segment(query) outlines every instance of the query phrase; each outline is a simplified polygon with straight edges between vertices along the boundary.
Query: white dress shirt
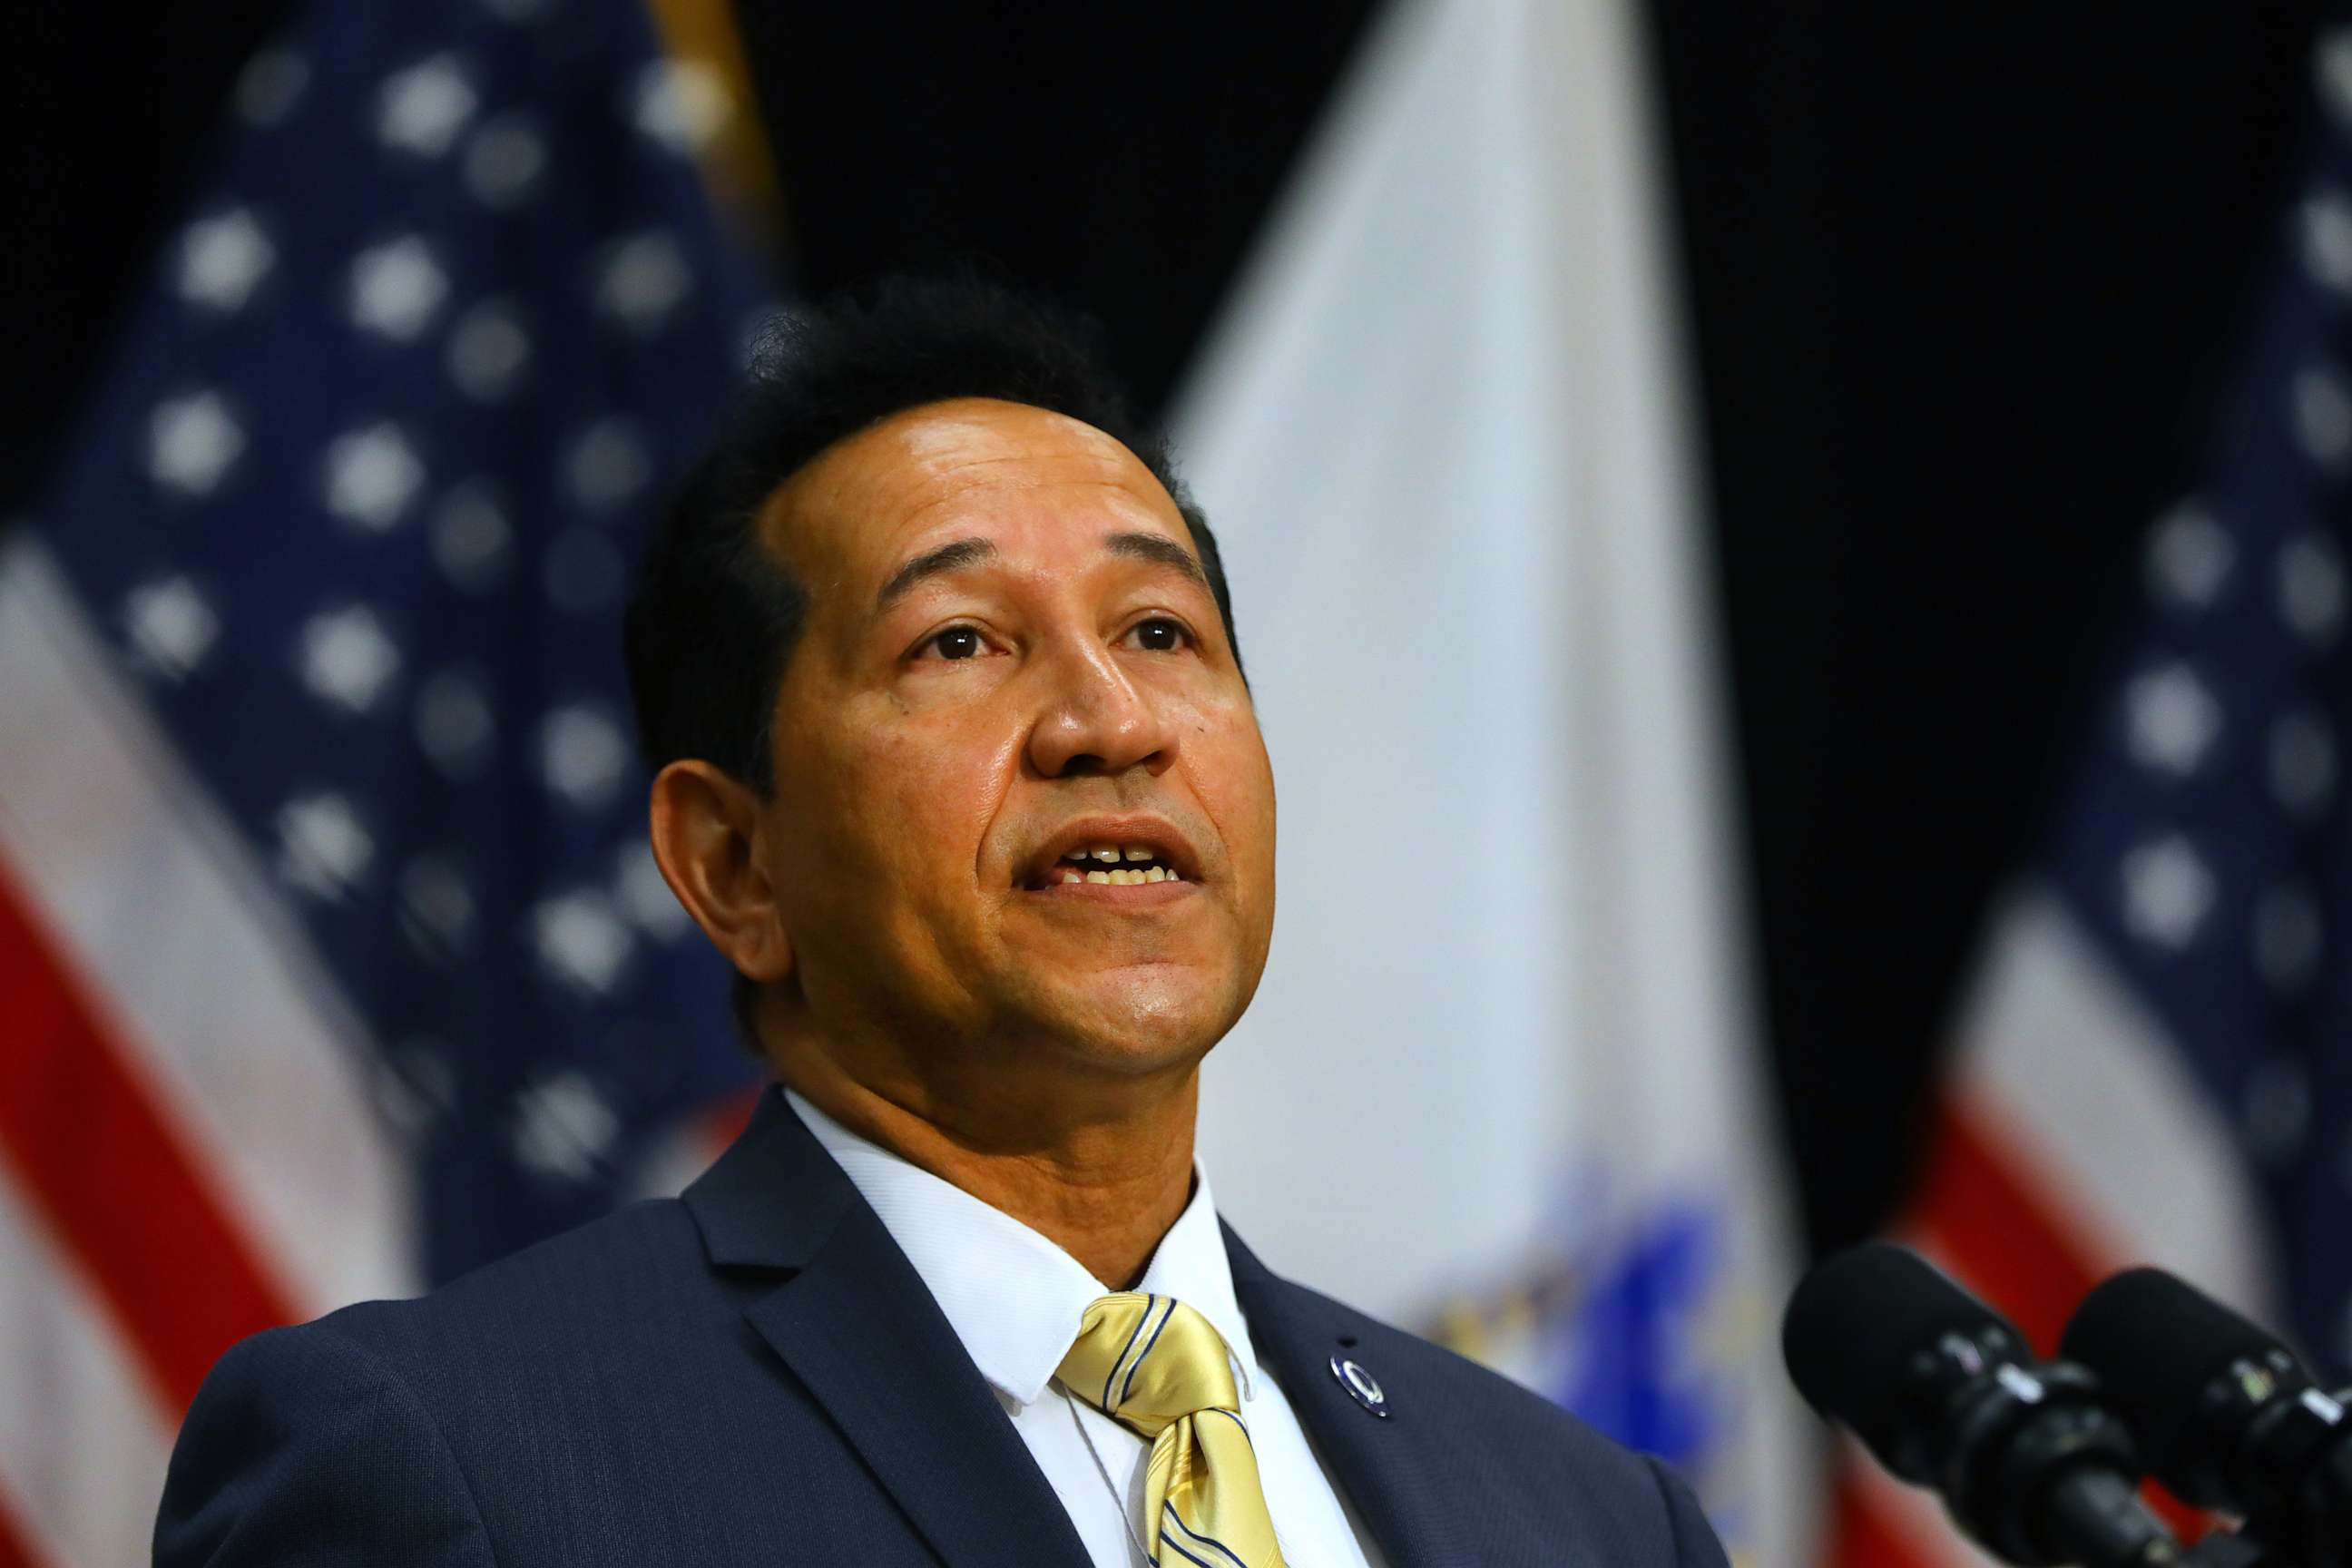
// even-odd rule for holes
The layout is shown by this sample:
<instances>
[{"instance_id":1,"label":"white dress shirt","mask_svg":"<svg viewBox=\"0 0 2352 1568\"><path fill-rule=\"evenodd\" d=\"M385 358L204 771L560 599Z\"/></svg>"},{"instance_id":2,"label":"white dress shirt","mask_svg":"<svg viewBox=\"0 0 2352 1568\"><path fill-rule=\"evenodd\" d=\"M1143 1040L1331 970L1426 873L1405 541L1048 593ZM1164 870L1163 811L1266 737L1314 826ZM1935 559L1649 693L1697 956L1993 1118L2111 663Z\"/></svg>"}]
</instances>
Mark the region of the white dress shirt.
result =
<instances>
[{"instance_id":1,"label":"white dress shirt","mask_svg":"<svg viewBox=\"0 0 2352 1568\"><path fill-rule=\"evenodd\" d=\"M919 1274L1063 1504L1097 1568L1139 1568L1130 1532L1141 1523L1147 1441L1063 1391L1054 1375L1077 1335L1086 1307L1111 1289L1042 1234L831 1120L796 1092L785 1090L790 1105L856 1186ZM1172 1296L1199 1310L1227 1343L1277 1540L1288 1568L1381 1568L1382 1559L1358 1515L1335 1487L1279 1386L1256 1357L1238 1304L1206 1174L1195 1162L1192 1197L1154 1253L1138 1290Z\"/></svg>"}]
</instances>

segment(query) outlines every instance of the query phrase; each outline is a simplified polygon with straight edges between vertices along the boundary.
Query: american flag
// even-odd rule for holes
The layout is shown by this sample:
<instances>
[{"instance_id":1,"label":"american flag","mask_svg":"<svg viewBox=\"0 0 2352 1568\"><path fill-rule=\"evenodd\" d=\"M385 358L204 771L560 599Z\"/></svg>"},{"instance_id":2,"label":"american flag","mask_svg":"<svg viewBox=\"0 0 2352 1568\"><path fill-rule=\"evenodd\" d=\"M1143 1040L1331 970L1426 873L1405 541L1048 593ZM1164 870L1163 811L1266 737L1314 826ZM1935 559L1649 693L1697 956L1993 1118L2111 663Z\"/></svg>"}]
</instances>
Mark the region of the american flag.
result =
<instances>
[{"instance_id":1,"label":"american flag","mask_svg":"<svg viewBox=\"0 0 2352 1568\"><path fill-rule=\"evenodd\" d=\"M757 295L706 194L697 156L730 105L721 79L664 53L635 0L443 0L318 6L244 70L216 146L42 505L11 528L0 568L0 1565L142 1563L172 1433L213 1359L236 1336L369 1296L408 1292L601 1211L632 1190L666 1139L751 1076L724 1019L724 978L649 860L617 642L636 546L732 381Z\"/></svg>"},{"instance_id":2,"label":"american flag","mask_svg":"<svg viewBox=\"0 0 2352 1568\"><path fill-rule=\"evenodd\" d=\"M2352 28L2325 35L2316 54L2314 153L2197 489L2158 521L2148 538L2138 607L2041 867L2004 915L1966 1022L1910 1236L2008 1310L2046 1352L2081 1293L2108 1271L2145 1258L2171 1267L2290 1334L2325 1376L2352 1373L2352 817L2343 800L2342 743L2352 719L2352 664L2347 664L2346 554L2352 546ZM1861 1467L1844 1498L1844 1563L1868 1568L1967 1561L1927 1502Z\"/></svg>"}]
</instances>

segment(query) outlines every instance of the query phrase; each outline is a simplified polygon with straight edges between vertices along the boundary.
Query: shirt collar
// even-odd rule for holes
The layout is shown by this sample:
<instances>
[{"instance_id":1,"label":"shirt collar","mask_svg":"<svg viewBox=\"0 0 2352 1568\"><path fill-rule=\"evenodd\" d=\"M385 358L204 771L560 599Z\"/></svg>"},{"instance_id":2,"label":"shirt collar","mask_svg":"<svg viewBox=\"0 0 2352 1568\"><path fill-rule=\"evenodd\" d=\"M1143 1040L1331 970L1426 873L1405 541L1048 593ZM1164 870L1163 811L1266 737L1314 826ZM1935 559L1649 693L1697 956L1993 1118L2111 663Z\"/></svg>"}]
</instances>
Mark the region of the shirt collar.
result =
<instances>
[{"instance_id":1,"label":"shirt collar","mask_svg":"<svg viewBox=\"0 0 2352 1568\"><path fill-rule=\"evenodd\" d=\"M1042 1396L1078 1332L1086 1308L1110 1289L1044 1235L830 1118L793 1089L784 1089L789 1105L857 1188L924 1281L983 1377L1007 1396L1025 1405ZM1156 1249L1137 1290L1173 1296L1200 1311L1225 1341L1246 1395L1255 1360L1235 1295L1208 1178L1196 1156L1192 1195Z\"/></svg>"}]
</instances>

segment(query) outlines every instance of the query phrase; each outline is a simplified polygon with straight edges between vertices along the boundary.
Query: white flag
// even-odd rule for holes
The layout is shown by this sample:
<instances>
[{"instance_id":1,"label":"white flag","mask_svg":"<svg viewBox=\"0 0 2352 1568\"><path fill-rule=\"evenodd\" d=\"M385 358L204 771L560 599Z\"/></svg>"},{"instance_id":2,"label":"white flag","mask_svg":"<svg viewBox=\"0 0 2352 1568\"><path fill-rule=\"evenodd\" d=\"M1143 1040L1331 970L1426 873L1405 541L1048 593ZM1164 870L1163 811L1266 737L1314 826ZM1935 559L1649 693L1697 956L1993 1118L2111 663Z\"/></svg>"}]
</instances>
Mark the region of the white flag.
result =
<instances>
[{"instance_id":1,"label":"white flag","mask_svg":"<svg viewBox=\"0 0 2352 1568\"><path fill-rule=\"evenodd\" d=\"M1276 1268L1468 1348L1685 1468L1733 1549L1750 1563L1810 1563L1812 1446L1778 1364L1777 1313L1791 1272L1774 1124L1759 1099L1759 1033L1745 965L1722 701L1700 552L1698 446L1678 344L1662 178L1630 19L1617 0L1401 0L1368 45L1181 403L1179 450L1224 548L1243 646L1281 788L1280 910L1270 967L1253 1009L1208 1068L1202 1139L1223 1203Z\"/></svg>"}]
</instances>

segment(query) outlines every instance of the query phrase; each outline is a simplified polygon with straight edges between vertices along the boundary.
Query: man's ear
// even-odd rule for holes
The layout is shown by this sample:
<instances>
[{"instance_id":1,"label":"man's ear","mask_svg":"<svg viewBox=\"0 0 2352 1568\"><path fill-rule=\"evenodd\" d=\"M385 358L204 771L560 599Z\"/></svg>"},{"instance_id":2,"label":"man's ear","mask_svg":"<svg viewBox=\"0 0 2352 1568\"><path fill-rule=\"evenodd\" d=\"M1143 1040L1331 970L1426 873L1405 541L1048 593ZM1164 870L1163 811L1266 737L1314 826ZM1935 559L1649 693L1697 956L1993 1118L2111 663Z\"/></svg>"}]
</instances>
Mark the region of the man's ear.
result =
<instances>
[{"instance_id":1,"label":"man's ear","mask_svg":"<svg viewBox=\"0 0 2352 1568\"><path fill-rule=\"evenodd\" d=\"M651 846L665 881L706 935L742 975L769 984L791 973L793 954L775 889L754 852L760 801L750 787L707 762L682 759L664 766L650 786Z\"/></svg>"}]
</instances>

